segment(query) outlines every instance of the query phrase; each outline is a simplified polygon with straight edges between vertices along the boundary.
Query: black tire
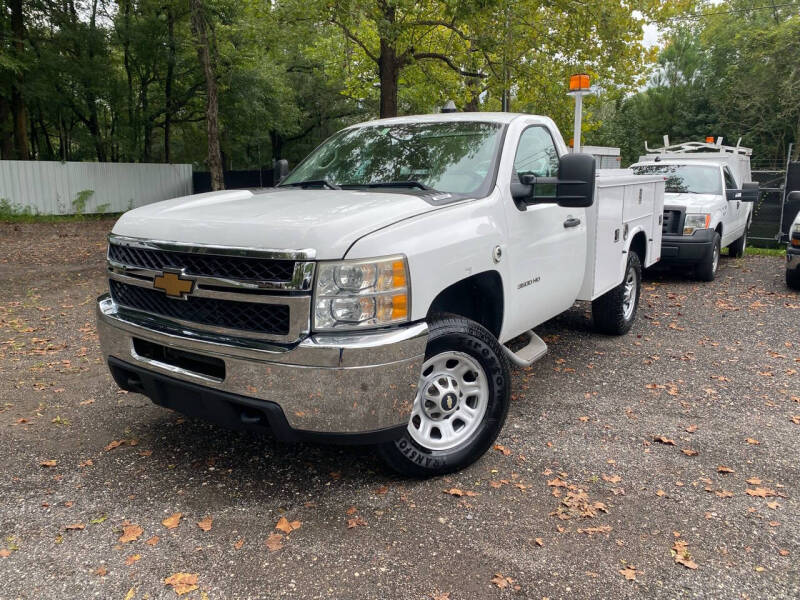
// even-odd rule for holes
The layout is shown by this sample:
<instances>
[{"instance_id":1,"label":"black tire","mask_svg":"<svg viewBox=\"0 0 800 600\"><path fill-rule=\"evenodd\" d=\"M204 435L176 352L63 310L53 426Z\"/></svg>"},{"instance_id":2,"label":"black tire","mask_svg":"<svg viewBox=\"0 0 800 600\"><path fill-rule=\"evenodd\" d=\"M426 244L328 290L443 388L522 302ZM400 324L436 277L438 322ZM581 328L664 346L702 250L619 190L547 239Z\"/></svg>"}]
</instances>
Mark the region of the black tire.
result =
<instances>
[{"instance_id":1,"label":"black tire","mask_svg":"<svg viewBox=\"0 0 800 600\"><path fill-rule=\"evenodd\" d=\"M425 357L426 361L445 352L456 352L468 355L482 368L488 387L487 401L485 413L470 436L458 445L447 450L433 450L422 445L406 430L401 438L378 446L378 453L391 468L406 476L422 478L450 473L463 469L477 460L491 447L505 423L510 401L510 371L507 359L501 346L494 336L481 325L470 320L449 314L437 316L429 322L430 329Z\"/></svg>"},{"instance_id":2,"label":"black tire","mask_svg":"<svg viewBox=\"0 0 800 600\"><path fill-rule=\"evenodd\" d=\"M747 227L741 237L729 245L729 256L735 258L742 258L745 254L746 245L747 239Z\"/></svg>"},{"instance_id":3,"label":"black tire","mask_svg":"<svg viewBox=\"0 0 800 600\"><path fill-rule=\"evenodd\" d=\"M712 249L708 256L700 263L695 267L695 275L698 280L710 282L714 280L718 269L721 249L721 239L719 233L715 231L713 239Z\"/></svg>"},{"instance_id":4,"label":"black tire","mask_svg":"<svg viewBox=\"0 0 800 600\"><path fill-rule=\"evenodd\" d=\"M788 287L794 290L800 290L800 269L794 268L796 269L786 269L786 283Z\"/></svg>"},{"instance_id":5,"label":"black tire","mask_svg":"<svg viewBox=\"0 0 800 600\"><path fill-rule=\"evenodd\" d=\"M622 335L629 331L635 319L641 290L642 270L640 257L636 252L630 251L623 281L619 285L598 298L592 301L592 312L595 331L611 335ZM632 300L632 311L627 301L627 286L631 277L635 278L632 290L635 296Z\"/></svg>"}]
</instances>

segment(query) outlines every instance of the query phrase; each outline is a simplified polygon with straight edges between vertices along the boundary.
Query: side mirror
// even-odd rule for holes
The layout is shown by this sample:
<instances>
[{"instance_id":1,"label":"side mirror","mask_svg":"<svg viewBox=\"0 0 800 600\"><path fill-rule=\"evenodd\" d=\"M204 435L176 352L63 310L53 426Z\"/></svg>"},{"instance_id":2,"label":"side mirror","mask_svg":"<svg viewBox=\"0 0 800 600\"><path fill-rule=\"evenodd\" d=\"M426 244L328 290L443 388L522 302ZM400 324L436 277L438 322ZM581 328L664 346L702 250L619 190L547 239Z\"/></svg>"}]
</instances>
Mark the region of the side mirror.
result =
<instances>
[{"instance_id":1,"label":"side mirror","mask_svg":"<svg viewBox=\"0 0 800 600\"><path fill-rule=\"evenodd\" d=\"M754 183L743 183L741 189L726 189L726 197L728 201L737 200L744 202L754 202L758 200L760 188L758 183L752 182Z\"/></svg>"},{"instance_id":2,"label":"side mirror","mask_svg":"<svg viewBox=\"0 0 800 600\"><path fill-rule=\"evenodd\" d=\"M280 184L287 176L289 172L289 167L288 160L284 159L276 160L273 170L273 185L276 186Z\"/></svg>"},{"instance_id":3,"label":"side mirror","mask_svg":"<svg viewBox=\"0 0 800 600\"><path fill-rule=\"evenodd\" d=\"M800 191L793 191L788 194L786 198L787 202L800 202Z\"/></svg>"},{"instance_id":4,"label":"side mirror","mask_svg":"<svg viewBox=\"0 0 800 600\"><path fill-rule=\"evenodd\" d=\"M520 176L520 183L511 183L511 195L516 202L525 204L546 203L556 203L560 206L569 208L588 207L593 204L593 200L596 171L596 165L594 157L588 154L568 154L561 157L559 161L559 177L540 177L530 174L524 174ZM542 187L549 188L548 193L544 195L536 192L542 192ZM555 195L551 195L553 186L555 190Z\"/></svg>"}]
</instances>

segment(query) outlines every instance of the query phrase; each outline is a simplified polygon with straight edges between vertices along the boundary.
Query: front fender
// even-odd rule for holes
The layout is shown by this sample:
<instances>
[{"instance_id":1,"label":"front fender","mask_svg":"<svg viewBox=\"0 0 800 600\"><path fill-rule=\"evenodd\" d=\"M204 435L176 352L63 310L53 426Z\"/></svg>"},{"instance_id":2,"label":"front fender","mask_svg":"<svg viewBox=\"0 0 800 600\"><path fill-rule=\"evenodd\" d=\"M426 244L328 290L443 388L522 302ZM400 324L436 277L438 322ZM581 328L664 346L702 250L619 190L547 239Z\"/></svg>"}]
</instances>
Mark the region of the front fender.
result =
<instances>
[{"instance_id":1,"label":"front fender","mask_svg":"<svg viewBox=\"0 0 800 600\"><path fill-rule=\"evenodd\" d=\"M346 253L345 259L356 259L395 254L403 254L408 258L411 283L411 320L424 319L432 302L442 290L467 277L488 270L497 270L506 279L500 268L505 266L505 261L496 264L493 257L495 248L500 247L502 254L505 250L503 233L496 218L496 197L491 196L478 200L470 200L447 206L435 211L407 219L364 236L356 241Z\"/></svg>"}]
</instances>

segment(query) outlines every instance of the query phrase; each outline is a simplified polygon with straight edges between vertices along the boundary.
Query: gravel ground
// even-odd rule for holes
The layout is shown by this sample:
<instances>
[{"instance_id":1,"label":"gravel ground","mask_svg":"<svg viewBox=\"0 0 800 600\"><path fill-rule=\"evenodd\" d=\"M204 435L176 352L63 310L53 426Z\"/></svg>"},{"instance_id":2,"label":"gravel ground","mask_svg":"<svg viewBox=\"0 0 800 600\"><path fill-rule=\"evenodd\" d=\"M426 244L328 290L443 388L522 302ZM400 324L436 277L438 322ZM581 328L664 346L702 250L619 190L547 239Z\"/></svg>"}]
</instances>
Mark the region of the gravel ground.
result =
<instances>
[{"instance_id":1,"label":"gravel ground","mask_svg":"<svg viewBox=\"0 0 800 600\"><path fill-rule=\"evenodd\" d=\"M0 480L0 598L178 598L164 578L187 572L186 598L400 598L404 599L700 597L713 598L800 598L800 475L797 445L800 415L800 297L784 286L782 258L772 257L723 258L718 280L704 285L667 273L647 277L638 321L629 335L616 339L593 334L583 305L540 327L551 352L531 369L515 372L513 404L498 446L471 468L447 478L424 481L402 480L385 469L370 449L278 444L270 439L226 431L153 406L144 396L119 392L101 361L93 321L94 298L104 290L103 260L108 222L0 226L0 445L3 449L3 476ZM183 516L172 530L161 523L176 512ZM290 534L274 528L284 516L288 523Z\"/></svg>"}]
</instances>

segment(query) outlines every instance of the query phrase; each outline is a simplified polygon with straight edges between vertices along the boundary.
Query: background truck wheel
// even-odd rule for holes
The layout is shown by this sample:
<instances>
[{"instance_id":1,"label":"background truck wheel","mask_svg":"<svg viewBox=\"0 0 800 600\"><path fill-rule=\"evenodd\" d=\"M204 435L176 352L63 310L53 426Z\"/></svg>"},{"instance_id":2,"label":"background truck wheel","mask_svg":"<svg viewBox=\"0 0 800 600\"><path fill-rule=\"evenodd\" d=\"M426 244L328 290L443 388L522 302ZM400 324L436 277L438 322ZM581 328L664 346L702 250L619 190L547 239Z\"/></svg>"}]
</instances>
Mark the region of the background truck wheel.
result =
<instances>
[{"instance_id":1,"label":"background truck wheel","mask_svg":"<svg viewBox=\"0 0 800 600\"><path fill-rule=\"evenodd\" d=\"M746 228L741 237L729 245L729 257L739 258L743 257L745 253L747 238L747 230Z\"/></svg>"},{"instance_id":2,"label":"background truck wheel","mask_svg":"<svg viewBox=\"0 0 800 600\"><path fill-rule=\"evenodd\" d=\"M697 265L695 272L696 278L702 281L713 281L716 275L719 263L719 259L721 250L721 239L718 232L715 232L713 239L712 251L709 254L701 263Z\"/></svg>"},{"instance_id":3,"label":"background truck wheel","mask_svg":"<svg viewBox=\"0 0 800 600\"><path fill-rule=\"evenodd\" d=\"M510 372L506 357L499 343L489 331L475 322L452 315L440 315L430 322L429 338L419 385L407 430L399 440L380 445L377 450L390 467L407 476L425 477L453 472L464 468L477 460L490 448L505 423L510 400Z\"/></svg>"},{"instance_id":4,"label":"background truck wheel","mask_svg":"<svg viewBox=\"0 0 800 600\"><path fill-rule=\"evenodd\" d=\"M635 318L640 293L642 269L640 258L636 252L629 251L625 275L622 283L598 298L592 301L592 312L595 329L602 333L613 335L621 335L628 332Z\"/></svg>"},{"instance_id":5,"label":"background truck wheel","mask_svg":"<svg viewBox=\"0 0 800 600\"><path fill-rule=\"evenodd\" d=\"M786 269L786 283L789 288L796 290L800 290L800 269Z\"/></svg>"}]
</instances>

